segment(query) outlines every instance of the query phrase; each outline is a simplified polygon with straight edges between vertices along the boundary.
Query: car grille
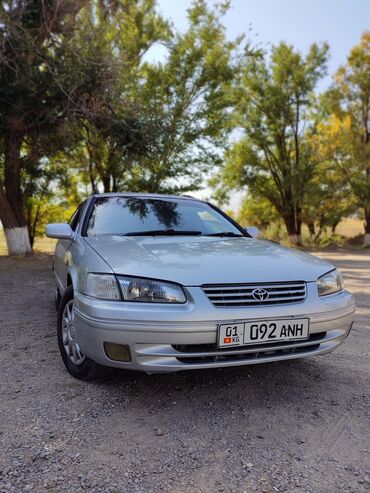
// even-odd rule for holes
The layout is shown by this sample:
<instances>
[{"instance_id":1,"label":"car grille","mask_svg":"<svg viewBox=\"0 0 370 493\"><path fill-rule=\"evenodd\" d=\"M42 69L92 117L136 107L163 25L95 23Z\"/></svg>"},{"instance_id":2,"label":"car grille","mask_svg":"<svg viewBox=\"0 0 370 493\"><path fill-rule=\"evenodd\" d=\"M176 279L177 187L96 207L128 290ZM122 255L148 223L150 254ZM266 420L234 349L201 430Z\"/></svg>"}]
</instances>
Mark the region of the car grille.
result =
<instances>
[{"instance_id":1,"label":"car grille","mask_svg":"<svg viewBox=\"0 0 370 493\"><path fill-rule=\"evenodd\" d=\"M266 305L294 303L304 302L306 295L306 283L302 281L295 281L293 282L261 283L251 284L215 285L203 285L202 288L210 301L217 307L228 307Z\"/></svg>"}]
</instances>

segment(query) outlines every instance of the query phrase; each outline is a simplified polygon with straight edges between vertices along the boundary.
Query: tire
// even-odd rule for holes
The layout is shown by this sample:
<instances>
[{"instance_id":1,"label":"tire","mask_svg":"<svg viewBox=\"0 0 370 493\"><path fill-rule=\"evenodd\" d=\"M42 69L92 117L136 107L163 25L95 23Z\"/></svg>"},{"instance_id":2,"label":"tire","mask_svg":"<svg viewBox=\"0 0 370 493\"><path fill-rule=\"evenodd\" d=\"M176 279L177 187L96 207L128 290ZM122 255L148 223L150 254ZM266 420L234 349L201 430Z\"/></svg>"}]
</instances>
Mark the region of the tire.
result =
<instances>
[{"instance_id":1,"label":"tire","mask_svg":"<svg viewBox=\"0 0 370 493\"><path fill-rule=\"evenodd\" d=\"M65 366L69 373L74 377L81 380L88 381L95 380L104 377L110 373L112 369L98 364L83 354L77 343L73 339L74 332L73 323L74 316L73 307L74 294L73 293L73 286L69 286L65 291L61 298L58 309L57 320L57 335L60 352Z\"/></svg>"}]
</instances>

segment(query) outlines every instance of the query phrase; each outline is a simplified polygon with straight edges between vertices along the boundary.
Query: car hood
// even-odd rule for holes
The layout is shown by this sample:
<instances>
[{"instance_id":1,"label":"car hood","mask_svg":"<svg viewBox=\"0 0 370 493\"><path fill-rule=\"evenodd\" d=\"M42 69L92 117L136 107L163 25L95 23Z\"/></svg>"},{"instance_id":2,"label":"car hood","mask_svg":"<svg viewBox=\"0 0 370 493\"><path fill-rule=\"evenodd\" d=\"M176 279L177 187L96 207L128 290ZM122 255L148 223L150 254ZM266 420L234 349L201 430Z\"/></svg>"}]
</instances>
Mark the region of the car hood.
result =
<instances>
[{"instance_id":1,"label":"car hood","mask_svg":"<svg viewBox=\"0 0 370 493\"><path fill-rule=\"evenodd\" d=\"M128 237L114 236L86 237L86 241L107 263L116 274L162 279L177 282L186 286L194 286L208 284L265 282L301 280L314 282L321 275L333 268L331 264L306 253L283 247L272 242L243 237L239 238L200 237Z\"/></svg>"}]
</instances>

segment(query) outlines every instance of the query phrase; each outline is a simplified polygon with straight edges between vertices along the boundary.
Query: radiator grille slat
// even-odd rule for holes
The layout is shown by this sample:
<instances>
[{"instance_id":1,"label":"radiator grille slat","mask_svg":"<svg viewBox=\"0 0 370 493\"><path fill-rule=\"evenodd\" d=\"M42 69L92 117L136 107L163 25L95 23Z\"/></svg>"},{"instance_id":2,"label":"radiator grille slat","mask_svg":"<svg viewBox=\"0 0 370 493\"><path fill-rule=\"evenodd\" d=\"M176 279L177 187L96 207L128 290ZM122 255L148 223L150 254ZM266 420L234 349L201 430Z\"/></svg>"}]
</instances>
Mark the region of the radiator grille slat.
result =
<instances>
[{"instance_id":1,"label":"radiator grille slat","mask_svg":"<svg viewBox=\"0 0 370 493\"><path fill-rule=\"evenodd\" d=\"M262 287L266 288L281 289L286 289L289 287L295 287L299 288L304 289L304 282L300 282L296 283L288 283L284 284L278 283L277 284L273 283L249 284L244 284L222 285L206 285L202 286L209 291L216 291L222 290L226 291L235 290L252 290L256 288L260 288Z\"/></svg>"},{"instance_id":2,"label":"radiator grille slat","mask_svg":"<svg viewBox=\"0 0 370 493\"><path fill-rule=\"evenodd\" d=\"M282 304L303 302L306 298L306 283L302 281L286 282L252 284L218 285L203 285L202 288L210 301L216 306L222 307L229 306L248 306L261 305Z\"/></svg>"},{"instance_id":3,"label":"radiator grille slat","mask_svg":"<svg viewBox=\"0 0 370 493\"><path fill-rule=\"evenodd\" d=\"M237 291L230 292L224 293L226 292L215 293L213 292L208 294L209 299L210 298L214 298L214 299L226 297L229 299L239 297L246 297L252 296L252 291L249 292L245 291L241 292ZM294 296L292 295L299 296L304 295L305 291L303 288L302 290L282 291L277 292L271 291L270 292L269 298L271 299L272 296L276 296L280 297L281 296L288 295L289 297Z\"/></svg>"}]
</instances>

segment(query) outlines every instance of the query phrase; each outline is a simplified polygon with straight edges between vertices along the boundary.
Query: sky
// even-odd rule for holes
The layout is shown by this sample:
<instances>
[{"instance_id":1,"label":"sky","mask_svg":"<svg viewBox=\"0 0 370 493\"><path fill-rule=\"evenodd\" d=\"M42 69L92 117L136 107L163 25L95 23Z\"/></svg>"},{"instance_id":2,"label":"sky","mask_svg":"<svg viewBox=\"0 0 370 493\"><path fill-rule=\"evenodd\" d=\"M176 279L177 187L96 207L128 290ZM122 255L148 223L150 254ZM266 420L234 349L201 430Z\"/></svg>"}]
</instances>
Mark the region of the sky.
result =
<instances>
[{"instance_id":1,"label":"sky","mask_svg":"<svg viewBox=\"0 0 370 493\"><path fill-rule=\"evenodd\" d=\"M336 72L340 65L344 64L352 47L359 43L361 35L364 31L370 29L370 0L231 0L231 8L224 18L224 24L226 28L228 37L232 39L241 34L245 33L252 43L258 43L267 49L270 43L276 44L282 41L288 42L304 54L308 51L309 46L314 42L328 42L330 46L330 58L328 64L328 75L317 85L320 92L330 86L332 75ZM186 16L186 11L192 0L157 0L159 11L167 18L171 18L176 27L181 30L185 30L187 25ZM241 193L236 193L230 200L229 207L234 210L239 208L241 201ZM202 191L192 193L192 195L205 199L210 198L211 192L206 186ZM162 47L156 47L155 51L150 54L153 59L159 59L165 55ZM216 0L207 0L210 5L217 4Z\"/></svg>"},{"instance_id":2,"label":"sky","mask_svg":"<svg viewBox=\"0 0 370 493\"><path fill-rule=\"evenodd\" d=\"M331 76L345 60L351 48L359 42L362 32L370 29L370 0L231 0L231 8L224 18L224 24L229 38L234 39L238 34L247 33L251 40L267 48L269 43L276 44L283 40L293 45L303 53L306 53L310 45L314 42L329 42L331 55L328 66L329 74L321 84L321 88L325 88L330 84ZM171 18L176 26L181 30L186 29L186 10L191 4L191 0L158 0L159 11L167 18ZM210 5L218 3L214 0L209 0Z\"/></svg>"}]
</instances>

